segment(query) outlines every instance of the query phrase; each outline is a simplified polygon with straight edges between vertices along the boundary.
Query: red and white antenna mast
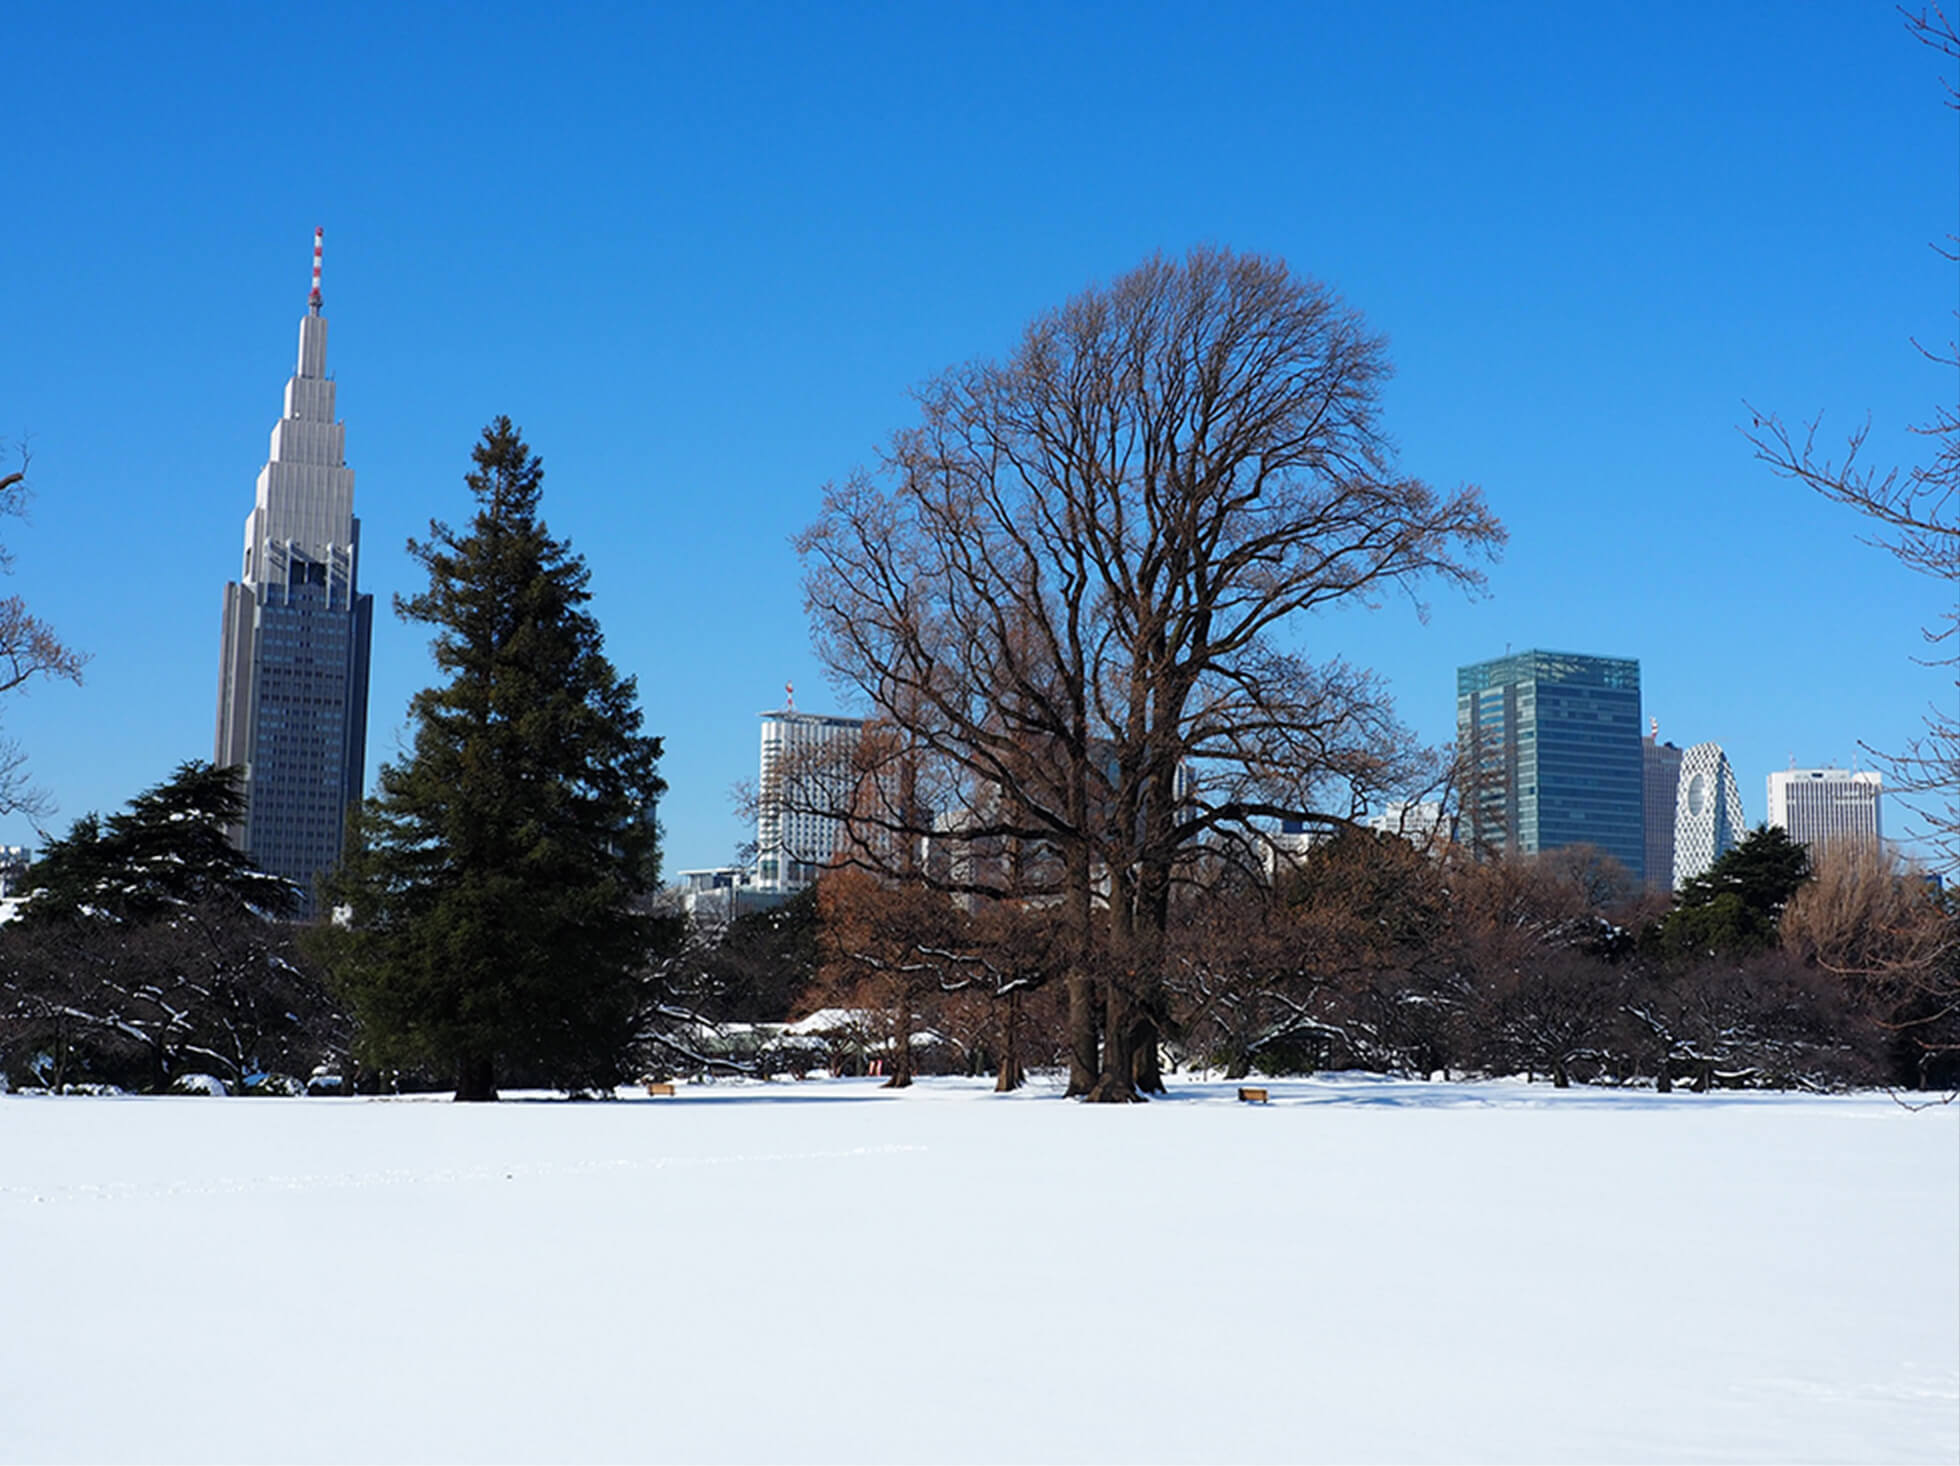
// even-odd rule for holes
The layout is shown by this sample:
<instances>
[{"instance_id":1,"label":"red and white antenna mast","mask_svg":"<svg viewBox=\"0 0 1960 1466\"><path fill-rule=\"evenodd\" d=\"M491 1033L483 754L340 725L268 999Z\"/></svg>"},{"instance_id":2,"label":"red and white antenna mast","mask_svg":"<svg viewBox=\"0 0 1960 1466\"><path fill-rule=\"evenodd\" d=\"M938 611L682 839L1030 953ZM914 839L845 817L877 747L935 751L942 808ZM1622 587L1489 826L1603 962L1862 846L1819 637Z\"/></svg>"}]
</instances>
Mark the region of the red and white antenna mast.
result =
<instances>
[{"instance_id":1,"label":"red and white antenna mast","mask_svg":"<svg viewBox=\"0 0 1960 1466\"><path fill-rule=\"evenodd\" d=\"M785 686L786 696L786 711L794 711L794 703L793 682L786 682Z\"/></svg>"},{"instance_id":2,"label":"red and white antenna mast","mask_svg":"<svg viewBox=\"0 0 1960 1466\"><path fill-rule=\"evenodd\" d=\"M324 227L316 227L313 255L311 288L308 300L310 310L317 314L322 307L321 281Z\"/></svg>"}]
</instances>

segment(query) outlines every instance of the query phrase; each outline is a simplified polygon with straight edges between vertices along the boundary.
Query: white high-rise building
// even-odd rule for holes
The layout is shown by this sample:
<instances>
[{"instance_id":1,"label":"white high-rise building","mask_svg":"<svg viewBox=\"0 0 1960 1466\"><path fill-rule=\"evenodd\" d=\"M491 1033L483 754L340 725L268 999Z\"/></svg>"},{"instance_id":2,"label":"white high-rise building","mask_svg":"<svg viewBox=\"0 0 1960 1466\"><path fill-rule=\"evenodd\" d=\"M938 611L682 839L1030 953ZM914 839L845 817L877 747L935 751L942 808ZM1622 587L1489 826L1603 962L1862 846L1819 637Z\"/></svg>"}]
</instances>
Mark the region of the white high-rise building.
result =
<instances>
[{"instance_id":1,"label":"white high-rise building","mask_svg":"<svg viewBox=\"0 0 1960 1466\"><path fill-rule=\"evenodd\" d=\"M1677 889L1704 872L1739 841L1747 829L1735 776L1720 744L1705 741L1682 752L1675 805L1675 823L1673 847L1673 889Z\"/></svg>"},{"instance_id":2,"label":"white high-rise building","mask_svg":"<svg viewBox=\"0 0 1960 1466\"><path fill-rule=\"evenodd\" d=\"M862 719L805 713L787 708L762 714L759 779L757 784L756 887L763 892L793 893L809 887L831 859L857 786L854 756L865 727Z\"/></svg>"},{"instance_id":3,"label":"white high-rise building","mask_svg":"<svg viewBox=\"0 0 1960 1466\"><path fill-rule=\"evenodd\" d=\"M314 879L338 863L348 810L362 796L373 597L358 589L359 523L353 513L354 474L344 460L345 426L334 418L336 385L326 372L327 328L320 291L321 231L316 230L312 288L300 328L296 371L286 384L283 413L271 432L269 459L258 475L254 508L245 523L241 576L225 589L214 762L242 769L248 810L234 838L261 868L296 882L309 899Z\"/></svg>"},{"instance_id":4,"label":"white high-rise building","mask_svg":"<svg viewBox=\"0 0 1960 1466\"><path fill-rule=\"evenodd\" d=\"M1882 790L1882 776L1874 771L1853 772L1833 767L1772 772L1767 778L1768 824L1783 829L1792 841L1809 846L1815 853L1832 844L1854 844L1876 851L1881 841L1880 797Z\"/></svg>"}]
</instances>

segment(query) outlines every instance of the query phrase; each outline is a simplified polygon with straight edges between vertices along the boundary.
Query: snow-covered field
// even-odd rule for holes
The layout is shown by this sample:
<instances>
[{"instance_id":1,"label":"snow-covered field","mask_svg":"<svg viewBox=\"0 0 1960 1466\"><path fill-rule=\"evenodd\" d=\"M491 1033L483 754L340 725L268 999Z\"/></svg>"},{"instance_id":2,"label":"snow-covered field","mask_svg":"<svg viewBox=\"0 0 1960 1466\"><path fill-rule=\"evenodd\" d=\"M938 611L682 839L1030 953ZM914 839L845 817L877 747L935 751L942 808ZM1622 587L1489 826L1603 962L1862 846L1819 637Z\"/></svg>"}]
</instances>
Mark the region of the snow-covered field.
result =
<instances>
[{"instance_id":1,"label":"snow-covered field","mask_svg":"<svg viewBox=\"0 0 1960 1466\"><path fill-rule=\"evenodd\" d=\"M858 1080L713 1087L610 1104L0 1097L0 1457L11 1460L1335 1460L1946 1461L1960 1457L1960 1105L1911 1113L1884 1097L1652 1096L1505 1084L1435 1085L1356 1079L1270 1083L1270 1107L1236 1105L1230 1086L1190 1084L1148 1107L1094 1108L941 1080L895 1095Z\"/></svg>"}]
</instances>

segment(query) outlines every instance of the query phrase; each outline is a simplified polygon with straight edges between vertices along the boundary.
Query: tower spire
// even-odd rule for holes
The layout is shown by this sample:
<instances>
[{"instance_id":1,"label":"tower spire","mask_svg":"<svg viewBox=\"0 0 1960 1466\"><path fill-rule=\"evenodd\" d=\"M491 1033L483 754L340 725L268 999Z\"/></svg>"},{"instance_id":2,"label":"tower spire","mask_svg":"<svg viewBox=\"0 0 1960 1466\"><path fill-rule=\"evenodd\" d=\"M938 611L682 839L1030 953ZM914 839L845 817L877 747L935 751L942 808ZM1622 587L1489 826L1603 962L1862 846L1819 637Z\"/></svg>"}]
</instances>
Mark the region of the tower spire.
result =
<instances>
[{"instance_id":1,"label":"tower spire","mask_svg":"<svg viewBox=\"0 0 1960 1466\"><path fill-rule=\"evenodd\" d=\"M311 288L308 300L310 314L319 314L322 306L321 281L324 228L316 226L313 254Z\"/></svg>"}]
</instances>

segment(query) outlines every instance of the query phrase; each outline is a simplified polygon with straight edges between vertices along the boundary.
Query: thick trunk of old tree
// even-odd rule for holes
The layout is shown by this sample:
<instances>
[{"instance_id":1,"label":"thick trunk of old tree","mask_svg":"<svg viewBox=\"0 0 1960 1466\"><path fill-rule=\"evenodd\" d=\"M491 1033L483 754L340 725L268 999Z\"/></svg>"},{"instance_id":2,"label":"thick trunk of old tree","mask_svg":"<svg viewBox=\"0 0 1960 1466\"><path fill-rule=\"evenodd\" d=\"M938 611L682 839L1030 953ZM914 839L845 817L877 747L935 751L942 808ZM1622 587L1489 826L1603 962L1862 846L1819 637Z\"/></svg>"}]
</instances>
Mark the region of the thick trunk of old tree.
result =
<instances>
[{"instance_id":1,"label":"thick trunk of old tree","mask_svg":"<svg viewBox=\"0 0 1960 1466\"><path fill-rule=\"evenodd\" d=\"M1087 847L1078 841L1067 846L1064 896L1069 922L1068 938L1074 953L1063 980L1068 1007L1068 1034L1070 1074L1066 1097L1088 1096L1099 1078L1099 1035L1098 986L1089 971L1092 936L1091 874ZM1079 789L1072 794L1072 808L1082 803Z\"/></svg>"},{"instance_id":2,"label":"thick trunk of old tree","mask_svg":"<svg viewBox=\"0 0 1960 1466\"><path fill-rule=\"evenodd\" d=\"M913 1083L912 1020L909 998L901 986L893 1011L894 1050L891 1073L882 1087L893 1088L909 1087Z\"/></svg>"},{"instance_id":3,"label":"thick trunk of old tree","mask_svg":"<svg viewBox=\"0 0 1960 1466\"><path fill-rule=\"evenodd\" d=\"M1143 1101L1136 1084L1136 1065L1141 1022L1132 987L1134 974L1112 974L1107 984L1102 1070L1087 1097L1091 1103L1130 1103Z\"/></svg>"},{"instance_id":4,"label":"thick trunk of old tree","mask_svg":"<svg viewBox=\"0 0 1960 1466\"><path fill-rule=\"evenodd\" d=\"M1019 1088L1025 1083L1025 1076L1019 1057L1019 1037L1020 995L1018 991L1008 994L1003 1030L1002 1051L995 1087L996 1092L1008 1092Z\"/></svg>"},{"instance_id":5,"label":"thick trunk of old tree","mask_svg":"<svg viewBox=\"0 0 1960 1466\"><path fill-rule=\"evenodd\" d=\"M1099 1075L1099 1015L1097 1005L1097 983L1078 965L1071 968L1064 977L1064 986L1068 1001L1068 1021L1070 1076L1066 1097L1087 1096L1094 1087Z\"/></svg>"},{"instance_id":6,"label":"thick trunk of old tree","mask_svg":"<svg viewBox=\"0 0 1960 1466\"><path fill-rule=\"evenodd\" d=\"M1157 1022L1147 1017L1139 1021L1132 1062L1133 1081L1138 1092L1143 1095L1164 1094L1166 1089L1162 1075L1160 1047L1162 1036Z\"/></svg>"},{"instance_id":7,"label":"thick trunk of old tree","mask_svg":"<svg viewBox=\"0 0 1960 1466\"><path fill-rule=\"evenodd\" d=\"M1109 909L1110 960L1106 977L1101 1068L1086 1097L1090 1103L1128 1103L1140 1100L1134 1081L1133 1062L1138 1014L1134 996L1137 955L1132 922L1134 889L1122 866L1111 871Z\"/></svg>"},{"instance_id":8,"label":"thick trunk of old tree","mask_svg":"<svg viewBox=\"0 0 1960 1466\"><path fill-rule=\"evenodd\" d=\"M494 1061L490 1056L466 1054L458 1058L455 1100L459 1102L488 1102L499 1099L495 1082Z\"/></svg>"}]
</instances>

